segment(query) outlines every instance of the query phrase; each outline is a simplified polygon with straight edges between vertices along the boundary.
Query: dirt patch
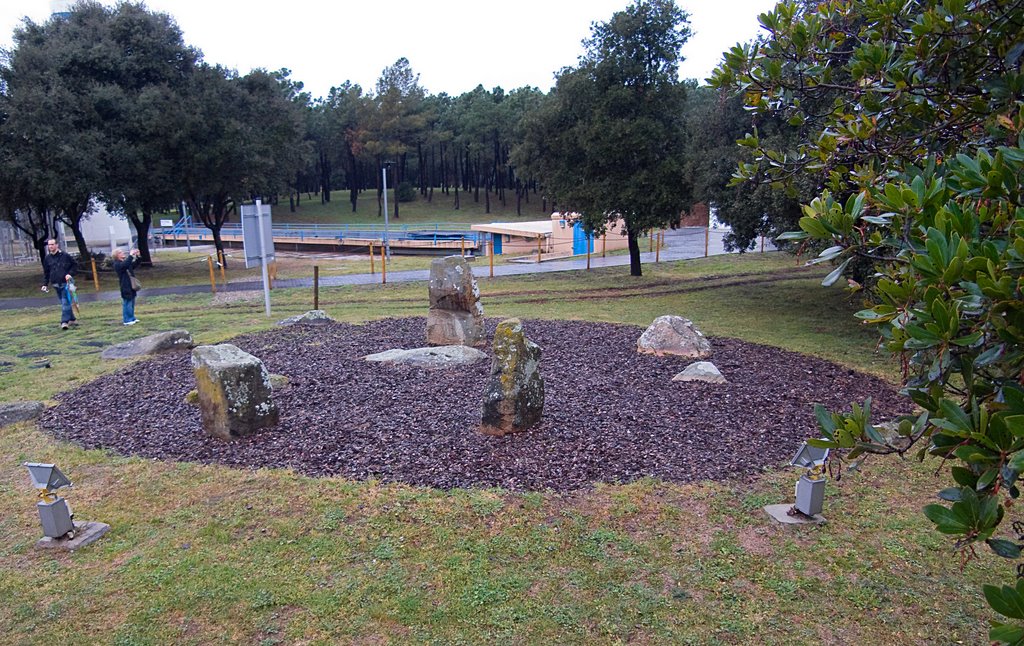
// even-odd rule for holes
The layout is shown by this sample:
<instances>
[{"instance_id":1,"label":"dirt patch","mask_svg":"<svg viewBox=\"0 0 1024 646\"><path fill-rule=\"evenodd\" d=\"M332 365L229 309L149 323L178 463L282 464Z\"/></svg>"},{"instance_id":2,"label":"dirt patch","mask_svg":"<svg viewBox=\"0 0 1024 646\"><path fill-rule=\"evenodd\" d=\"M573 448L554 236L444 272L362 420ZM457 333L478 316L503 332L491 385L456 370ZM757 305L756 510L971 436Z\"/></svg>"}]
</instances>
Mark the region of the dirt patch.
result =
<instances>
[{"instance_id":1,"label":"dirt patch","mask_svg":"<svg viewBox=\"0 0 1024 646\"><path fill-rule=\"evenodd\" d=\"M497 486L513 490L577 490L598 482L629 482L647 476L677 482L748 477L789 460L800 441L816 435L813 408L815 401L837 409L871 395L875 421L890 418L908 405L886 382L822 360L732 339L713 338L713 359L730 384L677 383L670 380L689 363L678 358L639 355L634 348L642 329L632 326L572 321L525 321L526 335L543 348L541 366L546 392L544 418L532 431L499 438L477 432L490 362L442 370L386 366L362 361L360 357L387 349L423 346L425 318L385 319L362 326L334 323L314 327L295 326L235 338L232 343L262 359L270 372L289 376L289 386L273 394L282 416L276 429L227 443L204 434L198 409L184 403L185 396L195 385L188 353L157 356L58 396L59 405L44 412L39 424L56 437L84 446L157 459L217 463L243 468L291 468L308 476L341 476L444 488ZM489 320L487 333L492 334L498 321Z\"/></svg>"}]
</instances>

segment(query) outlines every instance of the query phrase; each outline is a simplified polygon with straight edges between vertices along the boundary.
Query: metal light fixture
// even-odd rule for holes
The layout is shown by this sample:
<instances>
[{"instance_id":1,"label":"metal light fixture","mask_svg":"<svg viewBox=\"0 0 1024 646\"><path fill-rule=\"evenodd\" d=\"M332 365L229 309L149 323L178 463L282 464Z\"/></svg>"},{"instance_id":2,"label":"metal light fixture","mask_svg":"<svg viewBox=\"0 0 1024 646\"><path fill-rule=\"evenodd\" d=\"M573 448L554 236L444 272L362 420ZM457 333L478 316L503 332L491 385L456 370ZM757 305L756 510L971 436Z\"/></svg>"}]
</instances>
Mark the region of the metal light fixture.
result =
<instances>
[{"instance_id":1,"label":"metal light fixture","mask_svg":"<svg viewBox=\"0 0 1024 646\"><path fill-rule=\"evenodd\" d=\"M789 465L805 469L805 473L801 476L796 485L795 492L796 501L792 509L812 518L822 513L825 485L825 467L829 454L829 449L810 446L807 442L803 442Z\"/></svg>"},{"instance_id":2,"label":"metal light fixture","mask_svg":"<svg viewBox=\"0 0 1024 646\"><path fill-rule=\"evenodd\" d=\"M54 464L36 463L27 462L23 464L29 471L33 486L39 491L39 496L42 500L36 504L45 537L54 538L74 538L75 528L73 521L73 515L65 499L57 495L56 491L64 487L72 487L72 482Z\"/></svg>"}]
</instances>

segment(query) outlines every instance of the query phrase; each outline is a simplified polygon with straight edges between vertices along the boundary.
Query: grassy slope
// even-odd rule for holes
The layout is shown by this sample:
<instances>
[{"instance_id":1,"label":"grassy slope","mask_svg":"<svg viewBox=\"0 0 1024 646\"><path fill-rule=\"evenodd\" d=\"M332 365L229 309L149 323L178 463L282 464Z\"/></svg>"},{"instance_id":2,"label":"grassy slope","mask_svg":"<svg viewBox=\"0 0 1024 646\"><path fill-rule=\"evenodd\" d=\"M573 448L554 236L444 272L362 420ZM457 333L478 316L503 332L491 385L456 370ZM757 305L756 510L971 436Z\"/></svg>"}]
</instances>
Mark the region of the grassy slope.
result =
<instances>
[{"instance_id":1,"label":"grassy slope","mask_svg":"<svg viewBox=\"0 0 1024 646\"><path fill-rule=\"evenodd\" d=\"M990 556L959 571L944 541L919 512L943 482L928 466L879 460L864 473L829 483L825 527L781 528L768 521L760 506L791 500L794 472L775 468L753 481L682 485L648 481L567 495L479 490L441 491L338 479L314 480L283 471L243 471L124 458L54 442L30 423L0 430L0 600L0 632L17 643L85 641L131 644L239 642L254 643L775 643L979 643L985 641L987 611L977 585L1009 576ZM630 279L623 269L481 281L487 315L601 320L645 325L659 313L686 314L710 335L729 335L813 353L893 378L891 365L871 356L873 337L849 318L857 306L841 290L820 290L814 271L769 283L746 274L792 270L791 259L749 256L692 261L646 269L643 279ZM185 324L201 343L217 342L310 308L310 290L275 290L273 318L264 318L261 300L211 307L210 295L145 300L138 305L144 326L121 328L117 303L89 304L80 332L60 334L55 310L0 312L0 359L13 364L0 378L4 399L41 398L118 368L97 358L100 345ZM22 460L53 461L65 468L77 485L68 495L80 518L107 521L114 529L100 542L75 554L41 553L31 547L40 533ZM385 316L424 315L427 289L421 284L336 288L323 292L320 305L338 319L355 322ZM32 352L48 352L56 369L30 370Z\"/></svg>"}]
</instances>

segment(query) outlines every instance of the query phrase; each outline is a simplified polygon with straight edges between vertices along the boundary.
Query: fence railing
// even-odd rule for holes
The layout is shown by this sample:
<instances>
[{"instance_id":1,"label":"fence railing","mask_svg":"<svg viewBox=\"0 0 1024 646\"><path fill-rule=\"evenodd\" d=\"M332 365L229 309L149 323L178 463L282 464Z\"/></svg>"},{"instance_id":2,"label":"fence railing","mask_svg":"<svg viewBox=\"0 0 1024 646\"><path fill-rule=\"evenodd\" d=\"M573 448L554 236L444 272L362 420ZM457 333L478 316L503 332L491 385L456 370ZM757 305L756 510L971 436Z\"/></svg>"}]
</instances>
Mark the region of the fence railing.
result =
<instances>
[{"instance_id":1,"label":"fence railing","mask_svg":"<svg viewBox=\"0 0 1024 646\"><path fill-rule=\"evenodd\" d=\"M344 244L348 240L369 240L383 242L385 234L390 241L409 240L428 242L435 244L440 242L463 241L470 246L479 246L488 235L470 229L470 224L450 223L428 223L389 225L385 231L384 224L272 224L272 234L275 240L282 239L305 241L329 240ZM153 234L167 240L188 238L194 242L212 241L212 233L208 228L187 225L182 219L170 227L154 227ZM221 229L222 237L242 237L242 227L238 224L225 224Z\"/></svg>"}]
</instances>

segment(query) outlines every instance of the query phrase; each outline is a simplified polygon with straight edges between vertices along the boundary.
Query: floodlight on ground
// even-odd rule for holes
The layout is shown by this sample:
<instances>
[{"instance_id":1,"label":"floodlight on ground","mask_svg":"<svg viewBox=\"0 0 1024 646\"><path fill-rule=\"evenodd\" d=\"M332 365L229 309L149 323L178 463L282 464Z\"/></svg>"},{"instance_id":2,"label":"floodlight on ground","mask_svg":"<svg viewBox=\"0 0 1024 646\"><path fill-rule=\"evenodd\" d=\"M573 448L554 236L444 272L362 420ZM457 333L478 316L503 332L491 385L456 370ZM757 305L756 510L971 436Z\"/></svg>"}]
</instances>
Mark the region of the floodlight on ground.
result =
<instances>
[{"instance_id":1,"label":"floodlight on ground","mask_svg":"<svg viewBox=\"0 0 1024 646\"><path fill-rule=\"evenodd\" d=\"M22 465L28 469L33 486L39 491L39 497L43 499L36 504L45 536L51 538L73 537L75 530L72 513L65 499L57 495L56 491L64 487L71 487L72 483L62 471L53 464L27 462Z\"/></svg>"},{"instance_id":2,"label":"floodlight on ground","mask_svg":"<svg viewBox=\"0 0 1024 646\"><path fill-rule=\"evenodd\" d=\"M811 446L807 442L803 442L789 465L805 469L806 473L801 476L796 485L795 494L796 500L793 509L807 516L813 517L818 515L822 512L825 486L825 467L829 454L829 449Z\"/></svg>"}]
</instances>

